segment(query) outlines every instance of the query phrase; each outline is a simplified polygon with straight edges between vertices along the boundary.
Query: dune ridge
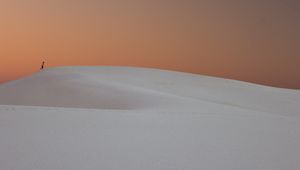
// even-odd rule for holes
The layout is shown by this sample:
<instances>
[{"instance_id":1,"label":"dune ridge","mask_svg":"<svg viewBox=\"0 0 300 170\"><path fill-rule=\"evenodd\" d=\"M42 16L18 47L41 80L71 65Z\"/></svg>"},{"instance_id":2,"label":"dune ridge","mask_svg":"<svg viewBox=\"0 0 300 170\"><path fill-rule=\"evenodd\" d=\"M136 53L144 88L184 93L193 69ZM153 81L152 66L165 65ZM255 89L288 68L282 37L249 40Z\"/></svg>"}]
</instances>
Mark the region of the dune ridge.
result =
<instances>
[{"instance_id":1,"label":"dune ridge","mask_svg":"<svg viewBox=\"0 0 300 170\"><path fill-rule=\"evenodd\" d=\"M43 70L27 77L0 85L0 169L44 169L48 170L57 169L72 170L91 169L126 170L138 169L173 170L220 169L231 170L250 169L279 170L283 169L300 170L300 91L287 89L276 88L238 81L186 73L155 69L128 67L60 67Z\"/></svg>"},{"instance_id":2,"label":"dune ridge","mask_svg":"<svg viewBox=\"0 0 300 170\"><path fill-rule=\"evenodd\" d=\"M41 71L29 77L8 83L0 86L0 104L25 105L42 106L88 108L109 109L146 109L166 107L178 104L190 107L211 105L211 107L217 107L224 105L223 107L235 107L266 112L270 112L292 114L296 114L300 99L300 92L296 90L283 89L264 86L238 81L192 74L154 69L123 67L60 67ZM273 109L273 104L282 106Z\"/></svg>"}]
</instances>

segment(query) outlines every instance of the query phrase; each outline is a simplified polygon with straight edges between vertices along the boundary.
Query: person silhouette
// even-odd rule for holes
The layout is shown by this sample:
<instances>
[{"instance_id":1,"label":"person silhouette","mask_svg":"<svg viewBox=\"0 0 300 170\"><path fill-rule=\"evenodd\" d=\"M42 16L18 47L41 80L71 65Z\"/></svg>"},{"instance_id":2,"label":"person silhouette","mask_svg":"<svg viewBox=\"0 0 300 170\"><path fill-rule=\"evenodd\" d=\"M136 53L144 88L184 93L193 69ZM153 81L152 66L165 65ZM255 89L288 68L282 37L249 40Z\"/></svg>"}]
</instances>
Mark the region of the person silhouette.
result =
<instances>
[{"instance_id":1,"label":"person silhouette","mask_svg":"<svg viewBox=\"0 0 300 170\"><path fill-rule=\"evenodd\" d=\"M43 70L44 68L45 62L43 60L40 70Z\"/></svg>"}]
</instances>

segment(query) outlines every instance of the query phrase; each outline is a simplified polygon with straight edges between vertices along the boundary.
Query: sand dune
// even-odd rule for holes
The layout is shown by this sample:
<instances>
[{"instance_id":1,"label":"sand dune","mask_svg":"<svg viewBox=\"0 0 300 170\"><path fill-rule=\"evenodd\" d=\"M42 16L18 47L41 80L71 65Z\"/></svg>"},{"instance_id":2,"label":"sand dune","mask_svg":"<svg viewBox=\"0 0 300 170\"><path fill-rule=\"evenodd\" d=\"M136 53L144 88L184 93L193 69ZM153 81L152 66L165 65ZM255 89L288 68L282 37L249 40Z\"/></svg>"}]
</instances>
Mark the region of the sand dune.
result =
<instances>
[{"instance_id":1,"label":"sand dune","mask_svg":"<svg viewBox=\"0 0 300 170\"><path fill-rule=\"evenodd\" d=\"M164 70L127 67L61 67L44 70L25 78L0 85L0 169L177 169L300 169L300 91L270 87L232 80Z\"/></svg>"}]
</instances>

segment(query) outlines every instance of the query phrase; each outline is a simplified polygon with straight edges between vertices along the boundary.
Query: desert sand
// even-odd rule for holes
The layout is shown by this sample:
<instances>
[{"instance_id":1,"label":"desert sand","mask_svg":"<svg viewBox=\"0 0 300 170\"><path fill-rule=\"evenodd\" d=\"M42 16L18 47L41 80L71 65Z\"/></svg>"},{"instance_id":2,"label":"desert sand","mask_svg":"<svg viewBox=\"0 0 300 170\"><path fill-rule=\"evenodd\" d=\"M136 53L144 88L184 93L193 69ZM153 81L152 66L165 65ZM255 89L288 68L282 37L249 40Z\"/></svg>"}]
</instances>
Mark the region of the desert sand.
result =
<instances>
[{"instance_id":1,"label":"desert sand","mask_svg":"<svg viewBox=\"0 0 300 170\"><path fill-rule=\"evenodd\" d=\"M300 170L300 90L295 90L271 87L233 80L157 69L130 67L58 67L43 70L27 77L0 85L0 169L7 170L37 169L41 170L76 169L131 170L135 169L176 170L218 170L222 169L229 170L253 169L258 170Z\"/></svg>"}]
</instances>

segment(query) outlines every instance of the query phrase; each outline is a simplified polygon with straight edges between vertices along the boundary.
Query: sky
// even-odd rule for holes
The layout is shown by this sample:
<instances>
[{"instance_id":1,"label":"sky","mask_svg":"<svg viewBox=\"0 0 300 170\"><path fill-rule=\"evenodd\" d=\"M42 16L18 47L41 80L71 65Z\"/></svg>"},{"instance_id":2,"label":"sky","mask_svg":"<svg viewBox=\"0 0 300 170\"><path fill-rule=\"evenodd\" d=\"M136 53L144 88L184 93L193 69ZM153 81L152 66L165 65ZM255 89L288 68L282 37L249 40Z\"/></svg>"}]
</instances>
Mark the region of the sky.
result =
<instances>
[{"instance_id":1,"label":"sky","mask_svg":"<svg viewBox=\"0 0 300 170\"><path fill-rule=\"evenodd\" d=\"M300 89L300 0L294 0L71 0L0 0L0 82L4 82L22 77L38 71L42 60L46 61L46 67L77 65L107 65L153 67L221 77L286 88Z\"/></svg>"}]
</instances>

